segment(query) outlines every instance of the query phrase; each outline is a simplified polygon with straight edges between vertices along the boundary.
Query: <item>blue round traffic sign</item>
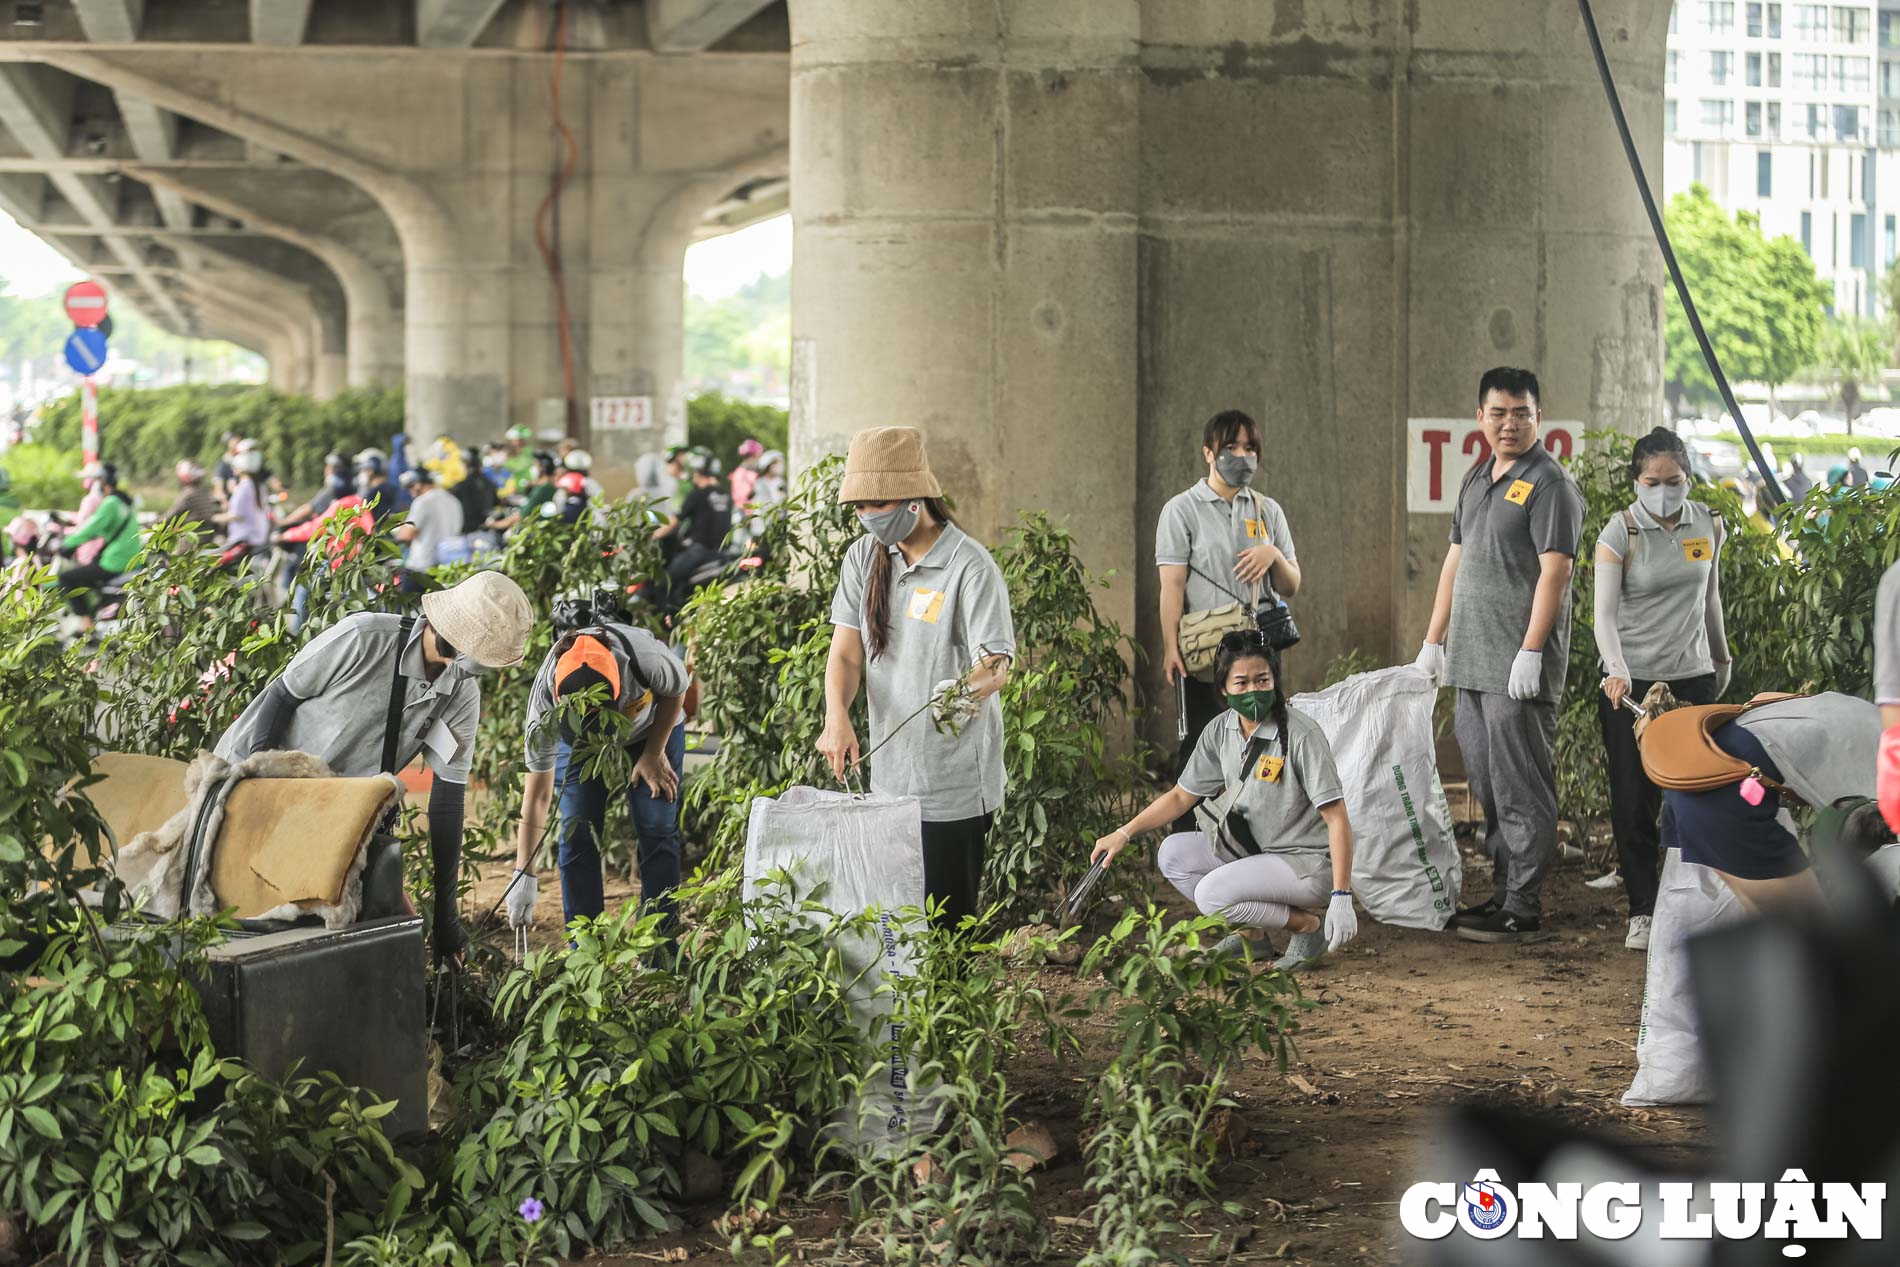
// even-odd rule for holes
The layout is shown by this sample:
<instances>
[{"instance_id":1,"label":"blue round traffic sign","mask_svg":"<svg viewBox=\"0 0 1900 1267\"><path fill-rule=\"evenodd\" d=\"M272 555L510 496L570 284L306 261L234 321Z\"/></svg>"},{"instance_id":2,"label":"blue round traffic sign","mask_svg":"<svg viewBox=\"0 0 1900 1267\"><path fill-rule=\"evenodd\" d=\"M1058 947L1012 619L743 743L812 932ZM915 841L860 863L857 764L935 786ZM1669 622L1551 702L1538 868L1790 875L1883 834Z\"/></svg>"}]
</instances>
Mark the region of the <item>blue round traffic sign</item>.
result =
<instances>
[{"instance_id":1,"label":"blue round traffic sign","mask_svg":"<svg viewBox=\"0 0 1900 1267\"><path fill-rule=\"evenodd\" d=\"M101 369L107 358L107 337L97 328L76 328L65 342L64 351L65 360L72 369L83 375L91 375Z\"/></svg>"}]
</instances>

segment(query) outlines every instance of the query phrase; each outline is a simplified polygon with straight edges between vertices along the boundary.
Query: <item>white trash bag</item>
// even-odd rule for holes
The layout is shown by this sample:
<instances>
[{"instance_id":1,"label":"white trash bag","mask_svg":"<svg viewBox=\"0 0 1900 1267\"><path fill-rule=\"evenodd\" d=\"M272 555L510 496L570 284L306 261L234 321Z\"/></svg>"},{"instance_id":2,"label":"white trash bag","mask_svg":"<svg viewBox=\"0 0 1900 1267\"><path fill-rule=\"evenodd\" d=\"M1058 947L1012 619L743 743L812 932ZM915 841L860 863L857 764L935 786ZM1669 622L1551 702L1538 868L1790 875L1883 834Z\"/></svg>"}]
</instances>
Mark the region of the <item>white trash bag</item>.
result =
<instances>
[{"instance_id":1,"label":"white trash bag","mask_svg":"<svg viewBox=\"0 0 1900 1267\"><path fill-rule=\"evenodd\" d=\"M1444 929L1455 912L1462 882L1462 866L1447 802L1437 773L1433 713L1438 691L1422 670L1406 665L1355 675L1320 691L1295 695L1288 704L1318 723L1330 744L1343 788L1354 840L1353 887L1360 903L1380 923L1435 931Z\"/></svg>"},{"instance_id":2,"label":"white trash bag","mask_svg":"<svg viewBox=\"0 0 1900 1267\"><path fill-rule=\"evenodd\" d=\"M1731 891L1712 868L1682 861L1679 847L1667 849L1652 921L1637 1051L1638 1071L1622 1102L1626 1106L1703 1103L1713 1091L1700 1047L1686 943L1691 937L1741 918L1745 912Z\"/></svg>"},{"instance_id":3,"label":"white trash bag","mask_svg":"<svg viewBox=\"0 0 1900 1267\"><path fill-rule=\"evenodd\" d=\"M878 992L884 981L913 974L913 954L900 933L908 926L902 908L923 908L926 897L922 852L920 802L914 797L859 796L796 786L777 798L757 797L751 804L743 872L743 897L748 902L772 896L768 878L780 870L790 873L799 900L811 895L828 910L846 919L873 908L879 912L877 932L841 939L840 952L847 979L856 979L846 994L853 1016L861 1025L874 1066L859 1095L840 1106L832 1125L837 1138L861 1155L887 1157L904 1151L912 1135L928 1126L919 1110L927 1092L912 1081L908 1048L890 1022L889 999Z\"/></svg>"}]
</instances>

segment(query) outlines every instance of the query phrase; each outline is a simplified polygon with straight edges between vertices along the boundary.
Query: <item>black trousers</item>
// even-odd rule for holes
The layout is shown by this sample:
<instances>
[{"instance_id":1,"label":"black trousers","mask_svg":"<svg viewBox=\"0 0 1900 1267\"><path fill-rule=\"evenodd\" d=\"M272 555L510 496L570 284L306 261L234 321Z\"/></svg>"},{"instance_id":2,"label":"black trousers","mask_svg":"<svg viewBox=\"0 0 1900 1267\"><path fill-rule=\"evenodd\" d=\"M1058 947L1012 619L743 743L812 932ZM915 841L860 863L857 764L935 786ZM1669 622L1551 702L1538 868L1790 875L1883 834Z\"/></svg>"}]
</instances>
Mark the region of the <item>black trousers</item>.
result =
<instances>
[{"instance_id":1,"label":"black trousers","mask_svg":"<svg viewBox=\"0 0 1900 1267\"><path fill-rule=\"evenodd\" d=\"M1613 708L1600 689L1597 694L1599 721L1607 756L1612 826L1631 916L1652 916L1659 885L1661 862L1659 823L1663 791L1650 781L1643 769L1633 730L1634 714L1623 708ZM1683 704L1715 703L1715 676L1709 674L1667 682L1674 697ZM1630 697L1640 703L1655 680L1633 679Z\"/></svg>"},{"instance_id":2,"label":"black trousers","mask_svg":"<svg viewBox=\"0 0 1900 1267\"><path fill-rule=\"evenodd\" d=\"M688 543L682 547L667 565L669 582L666 601L668 612L679 611L692 596L690 579L692 574L719 555L717 551L698 543Z\"/></svg>"},{"instance_id":3,"label":"black trousers","mask_svg":"<svg viewBox=\"0 0 1900 1267\"><path fill-rule=\"evenodd\" d=\"M1204 730L1226 707L1224 694L1218 686L1189 677L1185 682L1185 694L1188 734L1180 743L1172 771L1177 781L1184 770ZM1172 828L1176 832L1192 831L1198 827L1191 811L1176 820ZM1172 686L1164 707L1171 719L1175 711Z\"/></svg>"},{"instance_id":4,"label":"black trousers","mask_svg":"<svg viewBox=\"0 0 1900 1267\"><path fill-rule=\"evenodd\" d=\"M94 563L71 567L57 577L57 588L66 595L70 610L75 614L84 617L92 615L98 605L97 592L100 587L116 579L121 574L104 568Z\"/></svg>"},{"instance_id":5,"label":"black trousers","mask_svg":"<svg viewBox=\"0 0 1900 1267\"><path fill-rule=\"evenodd\" d=\"M994 815L987 815L951 821L923 821L922 826L923 858L927 898L942 900L942 911L933 924L939 928L955 929L966 915L975 916L981 914L980 891L988 838Z\"/></svg>"}]
</instances>

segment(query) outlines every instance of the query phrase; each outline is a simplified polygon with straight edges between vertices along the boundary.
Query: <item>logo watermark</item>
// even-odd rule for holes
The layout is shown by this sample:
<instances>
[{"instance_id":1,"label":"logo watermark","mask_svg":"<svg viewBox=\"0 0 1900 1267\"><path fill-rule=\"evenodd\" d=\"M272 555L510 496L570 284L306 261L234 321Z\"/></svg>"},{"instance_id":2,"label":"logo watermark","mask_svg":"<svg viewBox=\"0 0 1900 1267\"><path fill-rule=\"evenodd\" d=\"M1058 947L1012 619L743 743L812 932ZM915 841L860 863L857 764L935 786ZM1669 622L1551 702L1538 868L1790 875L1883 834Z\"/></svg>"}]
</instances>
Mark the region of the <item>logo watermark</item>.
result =
<instances>
[{"instance_id":1,"label":"logo watermark","mask_svg":"<svg viewBox=\"0 0 1900 1267\"><path fill-rule=\"evenodd\" d=\"M1489 1241L1509 1235L1525 1238L1625 1240L1644 1228L1646 1185L1627 1182L1504 1185L1495 1171L1486 1168L1467 1183L1423 1182L1408 1187L1400 1202L1400 1223L1407 1233L1421 1239L1440 1239L1456 1231ZM1804 1257L1804 1240L1881 1240L1885 1184L1810 1183L1800 1169L1789 1169L1776 1184L1707 1182L1705 1200L1699 1201L1695 1182L1661 1182L1654 1186L1662 1212L1652 1237L1664 1240L1765 1239L1790 1241L1781 1251L1786 1258Z\"/></svg>"}]
</instances>

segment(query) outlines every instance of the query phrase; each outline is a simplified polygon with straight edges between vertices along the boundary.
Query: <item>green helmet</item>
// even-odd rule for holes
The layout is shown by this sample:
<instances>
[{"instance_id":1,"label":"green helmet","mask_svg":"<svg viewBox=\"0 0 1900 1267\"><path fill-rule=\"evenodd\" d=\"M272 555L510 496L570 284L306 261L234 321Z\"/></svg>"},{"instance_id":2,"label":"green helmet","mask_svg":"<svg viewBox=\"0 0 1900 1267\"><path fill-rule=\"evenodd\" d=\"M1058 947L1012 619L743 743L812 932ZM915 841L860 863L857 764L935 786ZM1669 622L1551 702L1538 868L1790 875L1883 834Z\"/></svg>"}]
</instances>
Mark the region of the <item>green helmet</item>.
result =
<instances>
[{"instance_id":1,"label":"green helmet","mask_svg":"<svg viewBox=\"0 0 1900 1267\"><path fill-rule=\"evenodd\" d=\"M532 439L533 435L532 429L526 425L516 425L507 432L510 439L525 441Z\"/></svg>"}]
</instances>

